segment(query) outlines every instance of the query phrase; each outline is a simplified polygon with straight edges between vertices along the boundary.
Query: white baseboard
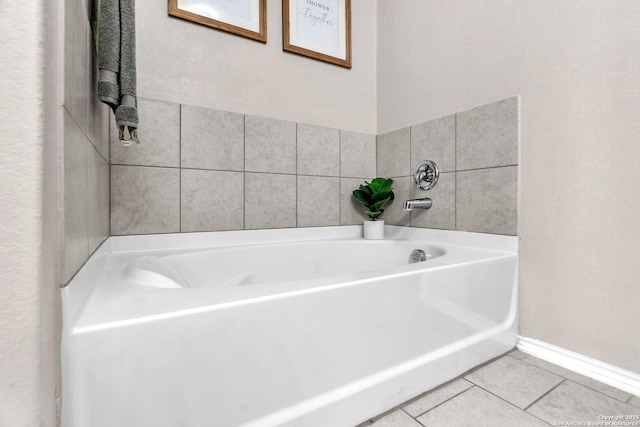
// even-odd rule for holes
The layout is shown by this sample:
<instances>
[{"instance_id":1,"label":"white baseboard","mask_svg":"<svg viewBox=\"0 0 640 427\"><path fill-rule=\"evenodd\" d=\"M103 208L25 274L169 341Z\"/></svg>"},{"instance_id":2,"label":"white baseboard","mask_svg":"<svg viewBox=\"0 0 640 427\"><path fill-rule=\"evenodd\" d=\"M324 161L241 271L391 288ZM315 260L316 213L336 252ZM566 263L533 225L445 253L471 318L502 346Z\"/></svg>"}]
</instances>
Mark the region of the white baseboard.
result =
<instances>
[{"instance_id":1,"label":"white baseboard","mask_svg":"<svg viewBox=\"0 0 640 427\"><path fill-rule=\"evenodd\" d=\"M522 352L562 367L640 397L640 375L605 363L568 350L537 340L520 336L517 348Z\"/></svg>"}]
</instances>

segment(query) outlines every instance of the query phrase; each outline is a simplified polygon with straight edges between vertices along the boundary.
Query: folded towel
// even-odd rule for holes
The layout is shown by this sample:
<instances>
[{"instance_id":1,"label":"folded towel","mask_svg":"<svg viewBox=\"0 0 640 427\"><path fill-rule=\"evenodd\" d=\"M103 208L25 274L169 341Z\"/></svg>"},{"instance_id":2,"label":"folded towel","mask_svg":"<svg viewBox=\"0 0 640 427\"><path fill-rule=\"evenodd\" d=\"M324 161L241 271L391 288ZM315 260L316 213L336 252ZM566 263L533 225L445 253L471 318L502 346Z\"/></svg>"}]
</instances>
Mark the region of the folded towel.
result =
<instances>
[{"instance_id":1,"label":"folded towel","mask_svg":"<svg viewBox=\"0 0 640 427\"><path fill-rule=\"evenodd\" d=\"M135 13L135 0L93 0L92 27L98 55L98 61L100 73L98 84L98 96L100 101L109 105L114 112L119 131L119 138L125 147L134 141L139 144L137 132L138 124L136 89Z\"/></svg>"}]
</instances>

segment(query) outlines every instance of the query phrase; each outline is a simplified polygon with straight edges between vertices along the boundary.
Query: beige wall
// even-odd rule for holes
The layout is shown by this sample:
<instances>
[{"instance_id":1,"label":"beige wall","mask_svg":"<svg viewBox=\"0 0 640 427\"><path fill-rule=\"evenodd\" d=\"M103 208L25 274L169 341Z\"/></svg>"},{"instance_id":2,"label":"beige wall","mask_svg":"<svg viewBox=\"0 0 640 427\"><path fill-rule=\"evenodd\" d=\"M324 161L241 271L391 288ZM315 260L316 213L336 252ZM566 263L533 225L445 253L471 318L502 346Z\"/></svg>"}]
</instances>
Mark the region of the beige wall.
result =
<instances>
[{"instance_id":1,"label":"beige wall","mask_svg":"<svg viewBox=\"0 0 640 427\"><path fill-rule=\"evenodd\" d=\"M282 51L282 23L281 0L268 0L268 43L264 44L168 16L166 1L139 0L136 9L137 28L138 92L142 97L242 113L375 134L376 128L376 0L352 0L353 22L353 66L351 70Z\"/></svg>"},{"instance_id":2,"label":"beige wall","mask_svg":"<svg viewBox=\"0 0 640 427\"><path fill-rule=\"evenodd\" d=\"M640 374L640 336L636 327L640 322L640 263L636 260L640 249L640 192L637 187L640 180L640 80L637 73L640 68L640 3L630 0L611 2L588 1L578 2L492 0L481 2L456 0L444 2L378 1L378 133L387 131L514 95L521 95L520 225L521 275L520 329L523 336L539 339Z\"/></svg>"},{"instance_id":3,"label":"beige wall","mask_svg":"<svg viewBox=\"0 0 640 427\"><path fill-rule=\"evenodd\" d=\"M16 427L55 426L57 421L58 373L59 303L57 283L57 221L58 143L57 72L56 37L58 2L46 1L3 1L0 25L3 40L0 46L0 92L5 102L0 104L0 132L3 142L0 146L0 243L0 377L0 425Z\"/></svg>"}]
</instances>

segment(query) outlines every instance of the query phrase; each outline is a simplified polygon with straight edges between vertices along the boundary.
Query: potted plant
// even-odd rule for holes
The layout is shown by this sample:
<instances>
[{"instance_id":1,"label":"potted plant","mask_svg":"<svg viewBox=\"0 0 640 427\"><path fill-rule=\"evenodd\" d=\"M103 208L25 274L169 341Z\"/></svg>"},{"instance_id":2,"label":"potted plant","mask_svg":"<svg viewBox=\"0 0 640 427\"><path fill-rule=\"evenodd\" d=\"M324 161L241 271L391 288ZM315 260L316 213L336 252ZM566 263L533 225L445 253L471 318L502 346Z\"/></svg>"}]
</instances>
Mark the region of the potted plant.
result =
<instances>
[{"instance_id":1,"label":"potted plant","mask_svg":"<svg viewBox=\"0 0 640 427\"><path fill-rule=\"evenodd\" d=\"M394 199L394 194L392 190L393 179L377 177L370 182L365 181L365 185L360 185L359 188L353 191L354 198L366 208L365 214L370 218L370 221L364 221L363 230L365 239L382 239L384 235L384 220L379 220L385 210L384 207Z\"/></svg>"}]
</instances>

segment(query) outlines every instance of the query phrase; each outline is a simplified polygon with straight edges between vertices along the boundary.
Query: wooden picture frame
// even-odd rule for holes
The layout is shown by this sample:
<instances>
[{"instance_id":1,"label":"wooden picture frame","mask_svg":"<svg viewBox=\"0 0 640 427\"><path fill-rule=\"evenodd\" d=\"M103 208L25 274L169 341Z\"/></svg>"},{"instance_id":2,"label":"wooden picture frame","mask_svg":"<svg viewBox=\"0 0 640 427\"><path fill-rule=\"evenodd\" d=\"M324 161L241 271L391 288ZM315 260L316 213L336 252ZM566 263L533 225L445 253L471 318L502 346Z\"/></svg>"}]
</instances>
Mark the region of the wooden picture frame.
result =
<instances>
[{"instance_id":1,"label":"wooden picture frame","mask_svg":"<svg viewBox=\"0 0 640 427\"><path fill-rule=\"evenodd\" d=\"M220 0L169 0L169 15L183 19L262 42L267 43L266 12L266 0L242 0L238 1Z\"/></svg>"},{"instance_id":2,"label":"wooden picture frame","mask_svg":"<svg viewBox=\"0 0 640 427\"><path fill-rule=\"evenodd\" d=\"M351 69L351 0L283 0L283 50L341 66Z\"/></svg>"}]
</instances>

